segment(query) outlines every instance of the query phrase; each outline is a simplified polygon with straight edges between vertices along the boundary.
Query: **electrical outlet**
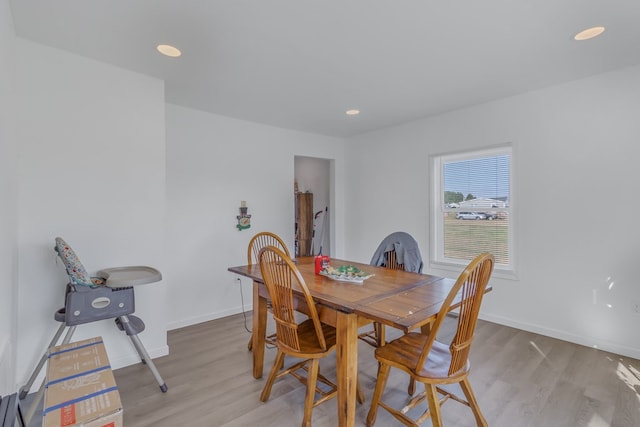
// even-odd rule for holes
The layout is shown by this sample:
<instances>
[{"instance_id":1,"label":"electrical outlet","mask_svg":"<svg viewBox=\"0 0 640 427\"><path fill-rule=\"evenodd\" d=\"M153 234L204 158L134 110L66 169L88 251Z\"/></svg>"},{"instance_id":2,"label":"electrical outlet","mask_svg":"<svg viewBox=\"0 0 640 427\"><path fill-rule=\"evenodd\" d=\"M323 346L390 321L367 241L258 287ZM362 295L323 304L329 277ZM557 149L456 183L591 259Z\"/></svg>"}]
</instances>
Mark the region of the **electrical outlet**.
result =
<instances>
[{"instance_id":1,"label":"electrical outlet","mask_svg":"<svg viewBox=\"0 0 640 427\"><path fill-rule=\"evenodd\" d=\"M632 313L639 315L640 315L640 301L635 301L631 303L631 309Z\"/></svg>"}]
</instances>

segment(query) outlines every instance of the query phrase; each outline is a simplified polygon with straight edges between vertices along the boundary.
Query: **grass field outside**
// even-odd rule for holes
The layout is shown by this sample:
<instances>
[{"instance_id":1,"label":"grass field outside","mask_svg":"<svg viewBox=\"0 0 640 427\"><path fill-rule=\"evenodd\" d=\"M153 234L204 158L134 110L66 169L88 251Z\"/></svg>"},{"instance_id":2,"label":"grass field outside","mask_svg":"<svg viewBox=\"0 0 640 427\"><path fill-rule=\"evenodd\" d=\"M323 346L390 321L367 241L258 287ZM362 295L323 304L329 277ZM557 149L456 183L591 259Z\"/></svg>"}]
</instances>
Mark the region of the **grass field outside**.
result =
<instances>
[{"instance_id":1,"label":"grass field outside","mask_svg":"<svg viewBox=\"0 0 640 427\"><path fill-rule=\"evenodd\" d=\"M447 213L444 219L444 254L446 258L471 260L481 252L489 252L494 255L497 264L509 265L509 221L508 216L501 219L491 220L460 220L455 218L455 213Z\"/></svg>"}]
</instances>

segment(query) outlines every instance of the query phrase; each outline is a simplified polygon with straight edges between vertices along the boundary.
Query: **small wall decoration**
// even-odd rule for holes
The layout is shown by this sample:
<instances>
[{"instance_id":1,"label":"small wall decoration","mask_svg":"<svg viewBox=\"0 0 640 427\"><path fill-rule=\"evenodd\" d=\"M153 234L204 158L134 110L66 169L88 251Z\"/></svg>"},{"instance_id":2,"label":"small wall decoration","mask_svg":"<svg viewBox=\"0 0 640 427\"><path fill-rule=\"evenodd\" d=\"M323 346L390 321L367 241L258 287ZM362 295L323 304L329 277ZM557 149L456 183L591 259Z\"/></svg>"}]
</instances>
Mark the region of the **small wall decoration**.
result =
<instances>
[{"instance_id":1,"label":"small wall decoration","mask_svg":"<svg viewBox=\"0 0 640 427\"><path fill-rule=\"evenodd\" d=\"M239 209L241 214L237 216L238 224L235 226L237 227L239 231L247 229L251 227L250 221L251 215L246 213L248 209L246 205L246 201L241 201L241 205Z\"/></svg>"}]
</instances>

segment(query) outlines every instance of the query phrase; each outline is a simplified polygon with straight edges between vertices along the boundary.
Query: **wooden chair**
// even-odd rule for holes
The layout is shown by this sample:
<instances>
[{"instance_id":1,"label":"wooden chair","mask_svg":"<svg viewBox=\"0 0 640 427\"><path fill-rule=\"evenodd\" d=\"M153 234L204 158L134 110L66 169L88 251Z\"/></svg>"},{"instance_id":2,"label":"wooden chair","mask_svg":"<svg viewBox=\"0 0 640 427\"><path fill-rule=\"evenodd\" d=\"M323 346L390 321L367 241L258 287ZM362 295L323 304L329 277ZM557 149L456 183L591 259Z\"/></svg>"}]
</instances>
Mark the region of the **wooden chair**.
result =
<instances>
[{"instance_id":1,"label":"wooden chair","mask_svg":"<svg viewBox=\"0 0 640 427\"><path fill-rule=\"evenodd\" d=\"M259 260L263 278L272 302L273 314L276 324L276 340L278 351L272 368L260 398L262 402L267 402L275 380L289 373L307 386L302 427L310 426L313 407L334 397L337 393L337 386L319 373L319 359L326 357L336 348L336 328L320 322L315 304L306 285L297 268L284 251L272 246L267 246L260 251ZM301 290L309 311L307 320L297 324L294 306L294 288ZM305 360L283 369L285 355ZM358 400L361 404L365 400L358 384ZM318 388L318 380L326 385L326 390ZM307 371L306 377L299 373L300 368ZM321 396L315 401L316 391Z\"/></svg>"},{"instance_id":2,"label":"wooden chair","mask_svg":"<svg viewBox=\"0 0 640 427\"><path fill-rule=\"evenodd\" d=\"M248 265L258 264L259 260L259 254L261 249L267 246L273 246L282 250L288 258L290 254L286 245L282 239L276 234L269 232L260 232L253 236L248 245L247 256ZM275 334L269 334L265 339L265 344L275 346L276 341ZM247 346L250 351L252 350L253 340L251 336ZM268 303L270 307L270 302L268 302Z\"/></svg>"},{"instance_id":3,"label":"wooden chair","mask_svg":"<svg viewBox=\"0 0 640 427\"><path fill-rule=\"evenodd\" d=\"M374 253L370 263L371 265L382 266L392 270L402 270L421 273L423 264L417 241L409 234L405 232L399 231L390 234L383 239ZM359 334L359 338L365 342L375 347L379 347L385 345L385 327L380 323L375 322L372 330ZM403 259L403 263L399 263L399 259ZM397 249L402 251L399 256Z\"/></svg>"},{"instance_id":4,"label":"wooden chair","mask_svg":"<svg viewBox=\"0 0 640 427\"><path fill-rule=\"evenodd\" d=\"M468 380L470 365L468 358L480 307L484 293L494 266L494 257L488 253L483 253L475 258L460 275L443 304L432 327L431 334L409 333L375 350L375 356L379 363L377 382L367 420L367 426L371 427L375 423L378 406L382 407L407 426L418 426L431 416L433 427L442 426L440 404L451 398L470 407L474 415L478 426L489 426L481 412ZM425 392L411 399L407 405L400 410L395 409L380 400L382 396L391 367L398 368L409 374L413 380L425 384ZM459 312L456 333L450 344L447 345L436 340L438 331L447 314L453 308L459 308ZM425 399L428 403L428 409L415 421L405 414ZM438 385L459 383L465 396L466 400L438 387ZM444 395L441 400L439 394Z\"/></svg>"},{"instance_id":5,"label":"wooden chair","mask_svg":"<svg viewBox=\"0 0 640 427\"><path fill-rule=\"evenodd\" d=\"M371 260L370 265L383 266L388 269L395 270L403 270L421 273L423 264L417 241L409 234L405 232L399 231L390 234L383 239L376 250ZM359 338L365 342L375 347L379 347L385 345L385 327L381 323L375 322L372 330L359 334ZM399 262L399 258L403 258L397 254L397 248L401 248L404 257L403 261L407 261L406 256L410 257L408 265Z\"/></svg>"},{"instance_id":6,"label":"wooden chair","mask_svg":"<svg viewBox=\"0 0 640 427\"><path fill-rule=\"evenodd\" d=\"M386 342L386 337L385 326L378 322L373 322L373 328L358 335L358 338L370 345L374 347L382 347ZM385 252L385 260L384 267L393 270L404 270L404 265L398 263L397 255L395 249Z\"/></svg>"},{"instance_id":7,"label":"wooden chair","mask_svg":"<svg viewBox=\"0 0 640 427\"><path fill-rule=\"evenodd\" d=\"M387 252L386 251L385 256L386 260L385 267L389 269L396 270L404 270L404 264L402 264L398 263L397 255L395 250L391 250Z\"/></svg>"}]
</instances>

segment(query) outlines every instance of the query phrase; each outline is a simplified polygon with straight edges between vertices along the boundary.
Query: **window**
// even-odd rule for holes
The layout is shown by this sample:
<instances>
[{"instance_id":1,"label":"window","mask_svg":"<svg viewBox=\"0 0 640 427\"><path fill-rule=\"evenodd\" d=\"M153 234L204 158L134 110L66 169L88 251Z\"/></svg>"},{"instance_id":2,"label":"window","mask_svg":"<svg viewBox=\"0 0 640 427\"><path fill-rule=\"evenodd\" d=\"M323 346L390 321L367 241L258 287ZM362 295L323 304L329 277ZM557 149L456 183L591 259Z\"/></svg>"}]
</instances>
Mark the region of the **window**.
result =
<instances>
[{"instance_id":1,"label":"window","mask_svg":"<svg viewBox=\"0 0 640 427\"><path fill-rule=\"evenodd\" d=\"M486 251L493 254L496 260L495 271L514 272L513 233L512 165L510 145L477 151L437 156L432 158L432 236L432 262L441 266L465 265L477 255Z\"/></svg>"}]
</instances>

